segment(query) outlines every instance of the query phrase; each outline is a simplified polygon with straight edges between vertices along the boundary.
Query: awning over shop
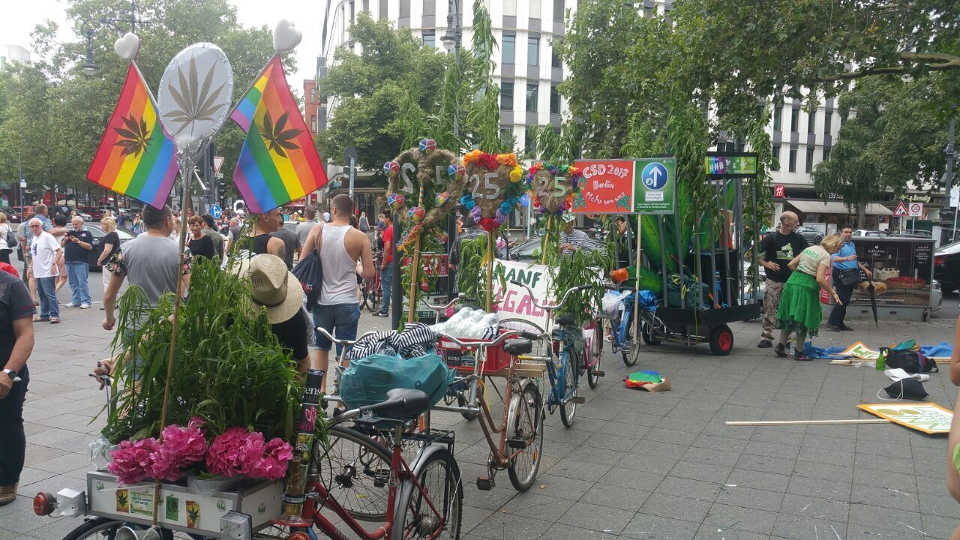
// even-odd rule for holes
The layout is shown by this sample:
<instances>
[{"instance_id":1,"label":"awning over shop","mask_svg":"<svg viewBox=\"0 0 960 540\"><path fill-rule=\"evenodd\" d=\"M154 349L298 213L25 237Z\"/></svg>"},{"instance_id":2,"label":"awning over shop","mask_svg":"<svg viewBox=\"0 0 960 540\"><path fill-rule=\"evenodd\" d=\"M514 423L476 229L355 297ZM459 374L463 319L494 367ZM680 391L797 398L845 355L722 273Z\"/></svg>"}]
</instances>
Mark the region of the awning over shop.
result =
<instances>
[{"instance_id":1,"label":"awning over shop","mask_svg":"<svg viewBox=\"0 0 960 540\"><path fill-rule=\"evenodd\" d=\"M804 214L814 213L821 214L841 214L846 215L857 213L853 207L849 208L845 203L837 201L831 201L825 202L821 201L801 200L789 200L786 202ZM891 210L879 203L867 203L865 214L868 215L889 216L893 214Z\"/></svg>"}]
</instances>

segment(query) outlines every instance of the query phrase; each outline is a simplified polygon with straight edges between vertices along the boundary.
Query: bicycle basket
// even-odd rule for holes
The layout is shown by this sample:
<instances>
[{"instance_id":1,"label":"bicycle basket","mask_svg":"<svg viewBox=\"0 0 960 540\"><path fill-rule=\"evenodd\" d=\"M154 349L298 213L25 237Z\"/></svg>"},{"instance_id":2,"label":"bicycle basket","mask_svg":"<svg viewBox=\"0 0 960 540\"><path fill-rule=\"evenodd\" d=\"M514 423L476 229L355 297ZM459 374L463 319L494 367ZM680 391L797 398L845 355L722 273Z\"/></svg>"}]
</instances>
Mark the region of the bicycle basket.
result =
<instances>
[{"instance_id":1,"label":"bicycle basket","mask_svg":"<svg viewBox=\"0 0 960 540\"><path fill-rule=\"evenodd\" d=\"M386 394L390 389L405 388L422 390L430 396L431 405L436 403L446 394L447 388L453 377L453 373L448 369L439 355L435 353L429 353L421 356L405 358L398 355L386 354L374 354L352 361L347 369L343 372L340 391L341 397L349 409L375 404L386 400Z\"/></svg>"}]
</instances>

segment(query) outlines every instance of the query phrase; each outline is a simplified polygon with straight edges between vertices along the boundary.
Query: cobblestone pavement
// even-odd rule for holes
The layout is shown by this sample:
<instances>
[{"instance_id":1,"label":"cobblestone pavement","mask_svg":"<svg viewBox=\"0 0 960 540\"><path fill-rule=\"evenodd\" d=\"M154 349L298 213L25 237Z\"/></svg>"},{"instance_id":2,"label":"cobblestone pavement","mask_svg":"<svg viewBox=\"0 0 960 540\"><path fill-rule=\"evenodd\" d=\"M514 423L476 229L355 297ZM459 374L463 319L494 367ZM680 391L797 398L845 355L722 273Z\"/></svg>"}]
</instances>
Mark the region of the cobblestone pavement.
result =
<instances>
[{"instance_id":1,"label":"cobblestone pavement","mask_svg":"<svg viewBox=\"0 0 960 540\"><path fill-rule=\"evenodd\" d=\"M496 539L531 538L787 538L814 539L947 538L960 521L960 507L945 489L946 437L931 437L894 425L726 427L724 420L775 419L830 419L863 417L854 405L875 400L886 379L876 370L828 365L825 361L799 363L774 357L770 350L757 349L758 324L735 324L735 352L729 357L712 357L704 346L667 345L645 349L637 367L628 369L606 350L601 365L607 374L596 391L582 386L587 403L578 407L575 427L565 430L556 414L547 418L543 463L537 483L528 493L516 494L504 472L493 491L478 491L473 479L484 473L487 451L479 426L451 415L435 415L435 422L457 426L457 455L465 483L464 537ZM87 443L103 425L103 419L92 420L105 401L88 374L97 359L105 358L111 334L100 329L102 314L97 303L92 310L64 309L62 324L37 326L37 346L30 360L31 380L25 411L28 448L17 502L0 508L0 539L60 538L79 523L79 519L35 517L30 499L39 489L55 492L63 487L80 488L88 466ZM826 331L817 339L818 345L846 345L858 340L875 346L912 337L925 344L951 339L958 304L951 299L940 316L927 323L898 321L875 329L865 321L850 322L860 331L841 334ZM654 394L624 388L622 378L636 369L657 369L672 379L673 391ZM955 392L944 372L925 384L931 400L952 409ZM363 315L361 330L386 325L385 320ZM95 299L101 296L98 274L90 277ZM61 301L69 301L66 287L60 294Z\"/></svg>"}]
</instances>

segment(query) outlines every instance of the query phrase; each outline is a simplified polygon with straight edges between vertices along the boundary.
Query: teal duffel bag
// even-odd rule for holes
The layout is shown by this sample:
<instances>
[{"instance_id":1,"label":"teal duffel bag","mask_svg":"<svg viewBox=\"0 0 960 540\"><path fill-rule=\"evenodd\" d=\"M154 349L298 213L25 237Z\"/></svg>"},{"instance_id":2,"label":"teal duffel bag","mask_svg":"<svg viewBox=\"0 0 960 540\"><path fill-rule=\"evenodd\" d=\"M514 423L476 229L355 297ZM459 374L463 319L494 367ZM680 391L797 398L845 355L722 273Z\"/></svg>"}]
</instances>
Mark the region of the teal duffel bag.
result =
<instances>
[{"instance_id":1,"label":"teal duffel bag","mask_svg":"<svg viewBox=\"0 0 960 540\"><path fill-rule=\"evenodd\" d=\"M342 376L340 389L342 398L346 406L351 409L378 403L386 400L386 394L390 389L401 388L421 390L430 396L432 406L446 394L447 387L453 376L453 372L449 370L439 355L434 353L430 353L423 356L408 358L387 354L374 354L352 361Z\"/></svg>"}]
</instances>

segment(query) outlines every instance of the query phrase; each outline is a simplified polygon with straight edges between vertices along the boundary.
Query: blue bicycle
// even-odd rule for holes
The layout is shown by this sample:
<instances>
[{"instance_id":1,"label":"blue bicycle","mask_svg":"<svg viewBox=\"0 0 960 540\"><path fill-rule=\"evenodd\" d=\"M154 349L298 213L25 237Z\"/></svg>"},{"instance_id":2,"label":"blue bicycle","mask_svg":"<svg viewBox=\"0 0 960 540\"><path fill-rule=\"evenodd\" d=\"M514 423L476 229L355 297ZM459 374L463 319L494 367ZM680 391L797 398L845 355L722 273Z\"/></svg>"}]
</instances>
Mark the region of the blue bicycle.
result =
<instances>
[{"instance_id":1,"label":"blue bicycle","mask_svg":"<svg viewBox=\"0 0 960 540\"><path fill-rule=\"evenodd\" d=\"M573 316L564 314L557 317L555 321L556 326L548 332L532 322L521 319L504 319L500 322L520 322L536 328L540 335L550 341L551 346L547 347L545 356L523 356L519 358L543 361L546 365L551 387L547 397L547 409L551 414L559 407L562 424L568 428L572 426L578 404L584 403L585 399L577 394L580 375L586 375L591 388L595 388L598 378L605 374L599 370L599 351L595 352L601 338L594 324L588 331L580 327ZM547 311L549 321L554 321L553 312L561 308L572 294L578 291L592 288L592 285L584 285L568 289L559 302L552 305L545 305L537 302L535 294L529 286L516 281L510 282L526 289L532 302L536 307Z\"/></svg>"}]
</instances>

